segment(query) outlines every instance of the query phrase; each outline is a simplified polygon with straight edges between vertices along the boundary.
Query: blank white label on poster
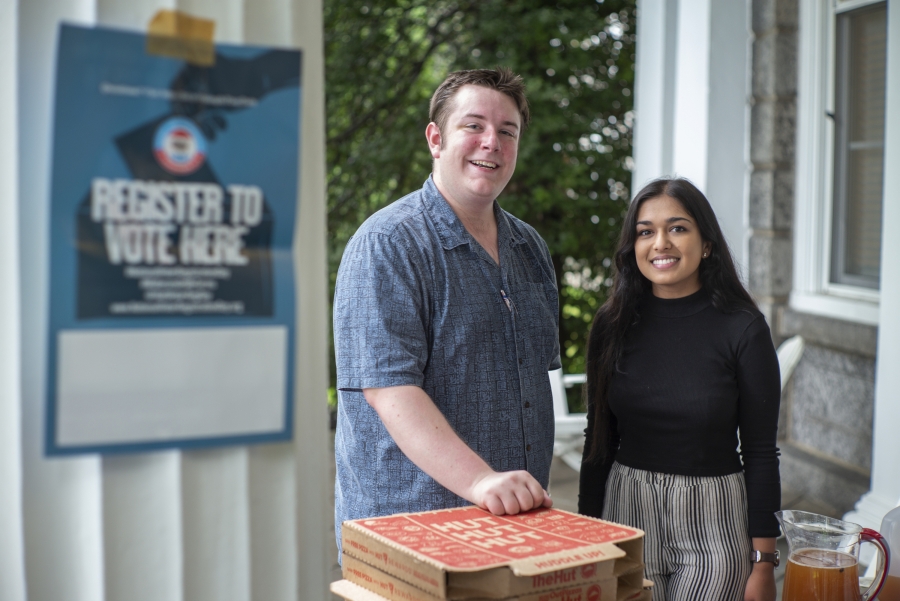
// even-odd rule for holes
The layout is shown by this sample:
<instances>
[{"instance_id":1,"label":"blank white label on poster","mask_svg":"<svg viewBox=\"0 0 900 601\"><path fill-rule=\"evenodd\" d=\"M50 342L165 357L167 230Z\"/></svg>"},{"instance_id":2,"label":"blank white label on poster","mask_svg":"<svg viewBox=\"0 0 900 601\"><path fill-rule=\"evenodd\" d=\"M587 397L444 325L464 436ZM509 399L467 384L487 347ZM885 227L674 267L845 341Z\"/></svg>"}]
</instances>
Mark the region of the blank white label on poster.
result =
<instances>
[{"instance_id":1,"label":"blank white label on poster","mask_svg":"<svg viewBox=\"0 0 900 601\"><path fill-rule=\"evenodd\" d=\"M59 332L58 347L56 445L67 446L139 443L282 432L285 424L287 373L287 328L283 326L260 327L70 331Z\"/></svg>"}]
</instances>

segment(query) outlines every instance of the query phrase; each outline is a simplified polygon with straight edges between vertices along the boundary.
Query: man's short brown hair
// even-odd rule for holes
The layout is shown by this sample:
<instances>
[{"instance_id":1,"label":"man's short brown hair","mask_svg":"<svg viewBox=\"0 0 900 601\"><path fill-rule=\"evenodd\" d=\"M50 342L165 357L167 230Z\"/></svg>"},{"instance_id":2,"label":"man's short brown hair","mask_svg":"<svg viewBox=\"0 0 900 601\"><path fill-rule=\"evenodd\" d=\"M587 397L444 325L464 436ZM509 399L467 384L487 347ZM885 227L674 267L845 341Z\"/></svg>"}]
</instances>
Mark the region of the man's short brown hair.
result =
<instances>
[{"instance_id":1,"label":"man's short brown hair","mask_svg":"<svg viewBox=\"0 0 900 601\"><path fill-rule=\"evenodd\" d=\"M522 131L526 128L530 121L530 116L528 104L525 94L525 86L522 77L514 73L508 67L499 67L495 69L486 69L464 70L450 73L432 96L430 104L429 119L436 124L442 134L448 118L453 109L452 104L452 99L459 89L466 85L475 85L496 90L510 97L515 103L520 113Z\"/></svg>"}]
</instances>

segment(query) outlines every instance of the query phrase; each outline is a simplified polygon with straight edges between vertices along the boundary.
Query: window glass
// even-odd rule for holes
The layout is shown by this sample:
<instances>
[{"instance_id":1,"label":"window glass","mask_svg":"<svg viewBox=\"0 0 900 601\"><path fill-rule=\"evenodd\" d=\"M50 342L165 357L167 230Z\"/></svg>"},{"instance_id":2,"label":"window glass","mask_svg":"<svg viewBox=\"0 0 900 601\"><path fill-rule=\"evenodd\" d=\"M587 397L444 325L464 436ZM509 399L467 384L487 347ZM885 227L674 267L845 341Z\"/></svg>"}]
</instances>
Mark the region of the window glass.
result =
<instances>
[{"instance_id":1,"label":"window glass","mask_svg":"<svg viewBox=\"0 0 900 601\"><path fill-rule=\"evenodd\" d=\"M839 14L836 25L836 56L834 186L835 200L834 207L831 280L836 283L877 288L880 263L884 154L885 102L887 24L886 3L882 2L872 6Z\"/></svg>"}]
</instances>

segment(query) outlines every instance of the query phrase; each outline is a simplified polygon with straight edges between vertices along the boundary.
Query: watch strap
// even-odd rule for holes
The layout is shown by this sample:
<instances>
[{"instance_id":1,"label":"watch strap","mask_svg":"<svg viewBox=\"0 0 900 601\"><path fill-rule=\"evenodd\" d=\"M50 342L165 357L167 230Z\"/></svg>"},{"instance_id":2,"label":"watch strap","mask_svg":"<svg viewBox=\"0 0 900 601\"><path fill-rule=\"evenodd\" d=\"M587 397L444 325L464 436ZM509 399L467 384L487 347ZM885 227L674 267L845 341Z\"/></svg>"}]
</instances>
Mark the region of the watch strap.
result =
<instances>
[{"instance_id":1,"label":"watch strap","mask_svg":"<svg viewBox=\"0 0 900 601\"><path fill-rule=\"evenodd\" d=\"M775 567L779 566L780 562L780 553L777 549L774 553L769 553L753 550L750 554L750 561L754 563L759 563L766 562L774 564Z\"/></svg>"}]
</instances>

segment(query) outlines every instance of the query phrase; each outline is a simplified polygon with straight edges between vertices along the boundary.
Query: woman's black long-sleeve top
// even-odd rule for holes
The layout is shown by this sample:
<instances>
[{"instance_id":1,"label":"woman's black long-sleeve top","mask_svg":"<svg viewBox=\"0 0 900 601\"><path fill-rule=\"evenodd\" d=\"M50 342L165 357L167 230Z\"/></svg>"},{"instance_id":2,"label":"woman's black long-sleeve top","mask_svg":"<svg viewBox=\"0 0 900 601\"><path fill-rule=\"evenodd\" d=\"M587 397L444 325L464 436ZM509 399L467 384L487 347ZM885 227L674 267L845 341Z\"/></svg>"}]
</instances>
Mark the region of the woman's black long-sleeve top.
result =
<instances>
[{"instance_id":1,"label":"woman's black long-sleeve top","mask_svg":"<svg viewBox=\"0 0 900 601\"><path fill-rule=\"evenodd\" d=\"M715 308L704 290L680 299L647 298L640 304L639 318L626 333L623 352L611 381L608 395L611 418L609 424L596 424L589 409L585 456L589 455L593 427L610 427L610 451L605 462L583 462L580 478L579 513L601 517L607 478L613 459L628 467L663 473L696 476L723 476L744 470L747 488L749 533L751 537L774 537L780 534L774 512L780 509L780 476L776 441L780 396L780 378L778 362L767 323L759 311L742 310L725 313Z\"/></svg>"}]
</instances>

